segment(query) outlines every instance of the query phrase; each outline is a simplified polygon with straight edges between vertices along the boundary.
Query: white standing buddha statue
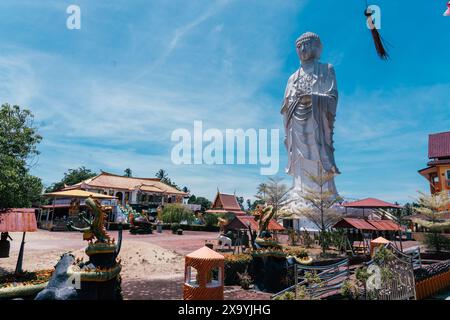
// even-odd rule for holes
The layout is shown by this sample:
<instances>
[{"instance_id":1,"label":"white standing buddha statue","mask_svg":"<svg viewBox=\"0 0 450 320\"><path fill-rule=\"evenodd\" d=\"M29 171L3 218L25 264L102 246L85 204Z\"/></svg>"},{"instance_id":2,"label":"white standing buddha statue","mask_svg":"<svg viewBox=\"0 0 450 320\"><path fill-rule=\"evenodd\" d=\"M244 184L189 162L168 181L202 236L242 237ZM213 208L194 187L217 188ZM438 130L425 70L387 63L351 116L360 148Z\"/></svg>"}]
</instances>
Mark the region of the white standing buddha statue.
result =
<instances>
[{"instance_id":1,"label":"white standing buddha statue","mask_svg":"<svg viewBox=\"0 0 450 320\"><path fill-rule=\"evenodd\" d=\"M306 188L315 190L319 187L309 178L311 174L317 176L320 171L328 173L339 174L334 158L333 135L338 97L338 93L335 73L333 65L319 62L322 50L322 44L318 34L307 32L296 41L297 52L301 62L301 67L289 78L281 111L284 120L285 134L285 144L288 154L288 164L285 172L294 177L293 193L302 193ZM326 190L338 195L333 178L324 186Z\"/></svg>"}]
</instances>

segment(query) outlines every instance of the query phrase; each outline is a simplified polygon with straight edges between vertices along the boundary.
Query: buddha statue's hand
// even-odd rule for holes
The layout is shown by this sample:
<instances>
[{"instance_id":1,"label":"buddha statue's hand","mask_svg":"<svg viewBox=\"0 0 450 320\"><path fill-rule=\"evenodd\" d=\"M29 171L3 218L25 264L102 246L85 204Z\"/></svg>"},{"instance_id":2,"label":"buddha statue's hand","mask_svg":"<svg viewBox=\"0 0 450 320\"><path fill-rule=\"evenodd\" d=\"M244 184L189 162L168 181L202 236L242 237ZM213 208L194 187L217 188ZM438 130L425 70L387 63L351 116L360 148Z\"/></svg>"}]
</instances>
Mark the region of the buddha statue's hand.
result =
<instances>
[{"instance_id":1,"label":"buddha statue's hand","mask_svg":"<svg viewBox=\"0 0 450 320\"><path fill-rule=\"evenodd\" d=\"M299 101L301 105L306 106L310 106L312 103L312 94L303 94L299 96Z\"/></svg>"}]
</instances>

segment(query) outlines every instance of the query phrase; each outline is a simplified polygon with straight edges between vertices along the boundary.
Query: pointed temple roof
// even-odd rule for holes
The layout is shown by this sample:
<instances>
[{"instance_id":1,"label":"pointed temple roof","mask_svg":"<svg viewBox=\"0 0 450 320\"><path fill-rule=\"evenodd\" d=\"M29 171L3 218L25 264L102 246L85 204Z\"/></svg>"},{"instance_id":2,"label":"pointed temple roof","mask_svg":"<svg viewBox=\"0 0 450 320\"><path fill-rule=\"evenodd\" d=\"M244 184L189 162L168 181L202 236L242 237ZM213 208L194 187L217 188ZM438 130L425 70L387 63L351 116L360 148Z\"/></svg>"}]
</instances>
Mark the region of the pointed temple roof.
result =
<instances>
[{"instance_id":1,"label":"pointed temple roof","mask_svg":"<svg viewBox=\"0 0 450 320\"><path fill-rule=\"evenodd\" d=\"M213 250L205 246L185 256L188 258L192 259L211 260L224 260L224 256Z\"/></svg>"},{"instance_id":2,"label":"pointed temple roof","mask_svg":"<svg viewBox=\"0 0 450 320\"><path fill-rule=\"evenodd\" d=\"M246 213L245 212L241 210L241 208L239 204L235 195L227 194L218 192L214 201L211 209L206 211L206 212L211 213L225 213L230 212L234 213L238 215L242 215Z\"/></svg>"}]
</instances>

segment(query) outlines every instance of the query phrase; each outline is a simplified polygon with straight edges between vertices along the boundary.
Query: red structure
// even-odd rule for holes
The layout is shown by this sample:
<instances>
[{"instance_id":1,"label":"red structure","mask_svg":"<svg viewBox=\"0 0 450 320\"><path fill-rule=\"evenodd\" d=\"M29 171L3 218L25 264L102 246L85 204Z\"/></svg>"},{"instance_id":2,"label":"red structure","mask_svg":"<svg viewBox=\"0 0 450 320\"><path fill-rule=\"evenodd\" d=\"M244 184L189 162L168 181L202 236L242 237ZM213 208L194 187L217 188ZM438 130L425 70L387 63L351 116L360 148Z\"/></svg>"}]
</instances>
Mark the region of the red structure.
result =
<instances>
[{"instance_id":1,"label":"red structure","mask_svg":"<svg viewBox=\"0 0 450 320\"><path fill-rule=\"evenodd\" d=\"M401 206L387 202L374 198L368 198L364 199L352 202L345 203L341 206L345 207L347 214L347 208L351 208L362 209L363 211L363 215L364 217L365 210L368 209L399 209L402 207Z\"/></svg>"},{"instance_id":2,"label":"red structure","mask_svg":"<svg viewBox=\"0 0 450 320\"><path fill-rule=\"evenodd\" d=\"M224 300L224 256L205 246L198 250L189 254L185 258L185 280L183 292L183 300Z\"/></svg>"},{"instance_id":3,"label":"red structure","mask_svg":"<svg viewBox=\"0 0 450 320\"><path fill-rule=\"evenodd\" d=\"M237 200L235 195L221 193L217 191L217 194L210 210L207 210L206 213L212 213L216 214L221 213L226 213L230 212L235 214L236 215L245 215L245 213L241 208Z\"/></svg>"}]
</instances>

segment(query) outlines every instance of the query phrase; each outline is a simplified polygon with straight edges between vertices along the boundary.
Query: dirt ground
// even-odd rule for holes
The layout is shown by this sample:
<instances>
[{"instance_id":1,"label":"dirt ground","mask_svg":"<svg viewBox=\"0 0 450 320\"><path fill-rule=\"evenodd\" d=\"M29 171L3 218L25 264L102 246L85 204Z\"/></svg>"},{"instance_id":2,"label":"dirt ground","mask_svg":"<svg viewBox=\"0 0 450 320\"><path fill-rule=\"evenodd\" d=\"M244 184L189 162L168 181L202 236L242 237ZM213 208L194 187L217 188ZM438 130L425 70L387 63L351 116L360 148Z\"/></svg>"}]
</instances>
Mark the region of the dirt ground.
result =
<instances>
[{"instance_id":1,"label":"dirt ground","mask_svg":"<svg viewBox=\"0 0 450 320\"><path fill-rule=\"evenodd\" d=\"M189 253L202 247L206 241L214 241L217 236L217 232L201 232L185 231L183 236L173 235L170 230L165 230L160 234L156 233L149 235L131 235L128 231L124 231L121 251L119 255L123 268L121 273L122 279L122 291L125 299L142 300L181 299L184 276L184 256ZM42 269L52 269L63 253L70 252L80 258L88 259L84 252L87 242L82 240L82 233L72 232L51 232L43 230L26 234L23 266L24 270L31 271ZM22 234L18 233L12 233L11 251L10 257L0 259L0 275L14 271L17 260ZM225 299L248 299L257 300L270 298L268 294L250 291L244 291L237 287L225 287ZM117 231L109 231L110 235L117 240Z\"/></svg>"},{"instance_id":2,"label":"dirt ground","mask_svg":"<svg viewBox=\"0 0 450 320\"><path fill-rule=\"evenodd\" d=\"M180 299L184 272L184 255L200 248L204 245L205 241L215 239L218 234L207 232L192 232L186 231L183 236L174 235L169 231L165 231L161 234L155 233L151 235L142 235L132 236L128 231L124 231L121 251L119 255L123 268L121 273L124 297L137 299L141 296L153 299ZM52 232L41 230L26 234L23 266L24 270L30 271L53 268L63 253L70 252L77 257L88 259L84 252L87 242L83 241L81 233L73 232ZM10 257L0 259L0 275L5 273L14 271L17 260L22 234L18 233L12 233L11 251ZM110 235L117 240L117 231L111 231Z\"/></svg>"}]
</instances>

